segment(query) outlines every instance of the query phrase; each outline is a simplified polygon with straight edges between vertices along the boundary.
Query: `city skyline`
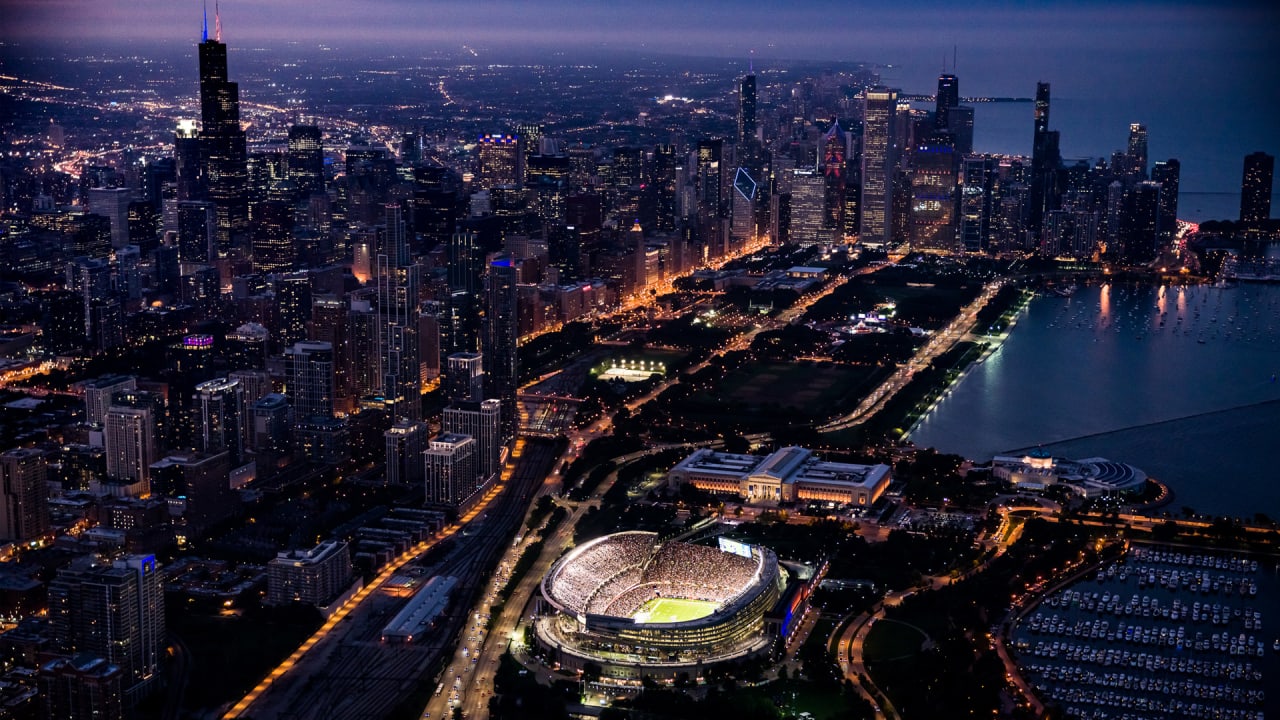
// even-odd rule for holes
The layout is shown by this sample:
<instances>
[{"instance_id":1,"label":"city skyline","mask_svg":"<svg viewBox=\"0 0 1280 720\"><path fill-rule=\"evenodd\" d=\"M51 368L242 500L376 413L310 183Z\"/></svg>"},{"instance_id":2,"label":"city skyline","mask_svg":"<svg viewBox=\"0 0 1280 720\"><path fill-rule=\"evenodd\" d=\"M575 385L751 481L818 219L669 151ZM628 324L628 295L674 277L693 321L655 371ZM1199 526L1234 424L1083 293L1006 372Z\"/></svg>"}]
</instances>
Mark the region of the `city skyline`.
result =
<instances>
[{"instance_id":1,"label":"city skyline","mask_svg":"<svg viewBox=\"0 0 1280 720\"><path fill-rule=\"evenodd\" d=\"M29 720L354 720L373 717L496 720L645 717L694 720L716 713L753 720L870 720L977 716L1015 720L1131 716L1252 720L1279 711L1280 638L1261 628L1280 591L1280 491L1268 449L1280 420L1280 218L1273 217L1275 130L1264 54L1276 12L1243 5L888 3L518 4L275 2L9 2L0 42L0 540L0 704Z\"/></svg>"}]
</instances>

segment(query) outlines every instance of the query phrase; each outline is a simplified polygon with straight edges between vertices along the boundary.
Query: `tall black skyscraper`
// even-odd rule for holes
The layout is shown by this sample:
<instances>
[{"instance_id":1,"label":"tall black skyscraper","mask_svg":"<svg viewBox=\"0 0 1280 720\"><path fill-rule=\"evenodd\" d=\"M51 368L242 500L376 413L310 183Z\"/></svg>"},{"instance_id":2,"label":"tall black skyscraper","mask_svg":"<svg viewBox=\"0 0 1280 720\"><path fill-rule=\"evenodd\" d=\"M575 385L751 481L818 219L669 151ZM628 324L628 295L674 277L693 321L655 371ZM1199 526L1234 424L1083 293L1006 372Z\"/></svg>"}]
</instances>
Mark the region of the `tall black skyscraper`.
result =
<instances>
[{"instance_id":1,"label":"tall black skyscraper","mask_svg":"<svg viewBox=\"0 0 1280 720\"><path fill-rule=\"evenodd\" d=\"M1274 156L1259 151L1245 157L1241 191L1241 200L1240 221L1246 223L1259 223L1270 218L1271 212L1271 200L1273 184Z\"/></svg>"},{"instance_id":2,"label":"tall black skyscraper","mask_svg":"<svg viewBox=\"0 0 1280 720\"><path fill-rule=\"evenodd\" d=\"M757 103L756 84L756 77L753 73L742 78L739 89L738 138L738 146L745 147L756 139L756 107Z\"/></svg>"},{"instance_id":3,"label":"tall black skyscraper","mask_svg":"<svg viewBox=\"0 0 1280 720\"><path fill-rule=\"evenodd\" d=\"M200 136L204 157L208 199L215 203L217 210L217 252L220 257L228 256L235 245L243 241L249 227L247 154L245 133L241 127L237 83L228 81L227 46L221 42L220 18L216 18L216 35L210 40L206 21L202 42L198 46L202 124Z\"/></svg>"},{"instance_id":4,"label":"tall black skyscraper","mask_svg":"<svg viewBox=\"0 0 1280 720\"><path fill-rule=\"evenodd\" d=\"M943 74L939 76L936 97L935 122L935 128L944 131L951 131L950 118L949 114L951 109L959 106L958 78L953 74Z\"/></svg>"},{"instance_id":5,"label":"tall black skyscraper","mask_svg":"<svg viewBox=\"0 0 1280 720\"><path fill-rule=\"evenodd\" d=\"M1037 83L1034 114L1034 128L1030 204L1028 215L1028 229L1038 236L1045 213L1056 208L1057 188L1057 177L1060 161L1058 132L1049 130L1050 88L1049 83Z\"/></svg>"},{"instance_id":6,"label":"tall black skyscraper","mask_svg":"<svg viewBox=\"0 0 1280 720\"><path fill-rule=\"evenodd\" d=\"M1140 123L1131 123L1127 147L1127 153L1130 165L1130 172L1133 176L1146 179L1148 163L1147 136L1147 129L1145 125Z\"/></svg>"},{"instance_id":7,"label":"tall black skyscraper","mask_svg":"<svg viewBox=\"0 0 1280 720\"><path fill-rule=\"evenodd\" d=\"M483 254L477 235L471 232L459 232L453 234L447 247L447 279L449 295L446 310L446 315L441 324L441 337L442 355L446 356L461 352L475 352L479 350L480 320L480 272L483 260Z\"/></svg>"},{"instance_id":8,"label":"tall black skyscraper","mask_svg":"<svg viewBox=\"0 0 1280 720\"><path fill-rule=\"evenodd\" d=\"M1157 242L1163 250L1172 245L1177 231L1177 216L1180 179L1180 163L1176 158L1164 161L1155 163L1151 171L1152 181L1160 184L1159 217L1157 230L1158 234Z\"/></svg>"},{"instance_id":9,"label":"tall black skyscraper","mask_svg":"<svg viewBox=\"0 0 1280 720\"><path fill-rule=\"evenodd\" d=\"M514 439L518 426L516 394L518 390L517 344L518 328L517 305L517 269L510 257L504 257L491 261L485 281L485 311L483 361L486 397L501 401L502 413L501 421L504 442Z\"/></svg>"}]
</instances>

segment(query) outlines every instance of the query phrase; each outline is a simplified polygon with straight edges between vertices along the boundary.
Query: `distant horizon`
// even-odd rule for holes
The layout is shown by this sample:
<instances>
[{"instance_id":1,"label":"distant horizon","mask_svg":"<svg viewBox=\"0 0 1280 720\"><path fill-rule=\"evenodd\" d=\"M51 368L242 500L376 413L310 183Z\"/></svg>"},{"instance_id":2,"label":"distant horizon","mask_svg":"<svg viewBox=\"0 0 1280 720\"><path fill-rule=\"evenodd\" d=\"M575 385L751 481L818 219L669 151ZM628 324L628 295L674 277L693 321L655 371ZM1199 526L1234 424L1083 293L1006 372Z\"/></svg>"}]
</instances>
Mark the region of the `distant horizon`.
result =
<instances>
[{"instance_id":1,"label":"distant horizon","mask_svg":"<svg viewBox=\"0 0 1280 720\"><path fill-rule=\"evenodd\" d=\"M794 3L711 0L697 4L658 0L642 6L601 3L579 8L561 0L536 3L379 0L355 7L332 0L301 2L220 1L224 41L236 52L268 51L318 57L324 46L357 62L363 57L425 57L475 51L479 62L628 58L690 58L767 72L770 64L870 66L889 84L911 94L931 94L944 64L959 76L961 96L1032 96L1037 81L1050 82L1055 103L1049 125L1062 131L1062 152L1065 157L1106 157L1121 146L1130 121L1148 125L1151 161L1175 156L1183 162L1183 186L1187 192L1228 192L1238 188L1241 158L1257 149L1277 155L1274 88L1280 87L1280 64L1273 62L1274 48L1280 47L1280 9L1247 3L1066 2L988 4L933 0L907 8L882 0L854 5L828 0ZM11 19L0 33L0 66L25 47L60 51L68 57L97 52L192 52L200 37L201 3L154 0L2 0ZM1002 131L1023 155L1030 152L1030 121ZM211 35L215 2L209 5Z\"/></svg>"}]
</instances>

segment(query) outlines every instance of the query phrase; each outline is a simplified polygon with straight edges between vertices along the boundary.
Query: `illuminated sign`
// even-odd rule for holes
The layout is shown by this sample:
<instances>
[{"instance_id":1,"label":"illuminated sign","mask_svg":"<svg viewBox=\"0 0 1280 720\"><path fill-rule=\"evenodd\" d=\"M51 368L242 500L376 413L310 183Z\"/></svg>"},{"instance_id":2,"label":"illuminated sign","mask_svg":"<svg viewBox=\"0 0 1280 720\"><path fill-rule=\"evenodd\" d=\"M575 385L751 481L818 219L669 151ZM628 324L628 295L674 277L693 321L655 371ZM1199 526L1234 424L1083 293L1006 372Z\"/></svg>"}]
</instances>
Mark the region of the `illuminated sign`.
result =
<instances>
[{"instance_id":1,"label":"illuminated sign","mask_svg":"<svg viewBox=\"0 0 1280 720\"><path fill-rule=\"evenodd\" d=\"M723 537L718 538L719 549L723 552L734 554L749 559L752 557L751 546L740 542Z\"/></svg>"}]
</instances>

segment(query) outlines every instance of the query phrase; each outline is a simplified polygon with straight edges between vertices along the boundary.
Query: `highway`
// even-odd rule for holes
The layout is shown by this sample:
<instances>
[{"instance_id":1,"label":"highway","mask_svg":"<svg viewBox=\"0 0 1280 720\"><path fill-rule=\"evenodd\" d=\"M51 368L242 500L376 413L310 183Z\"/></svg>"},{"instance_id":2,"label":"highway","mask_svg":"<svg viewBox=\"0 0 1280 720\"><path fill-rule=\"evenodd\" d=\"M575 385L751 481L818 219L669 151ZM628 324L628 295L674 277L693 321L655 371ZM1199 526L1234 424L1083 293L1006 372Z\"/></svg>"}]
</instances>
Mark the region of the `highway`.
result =
<instances>
[{"instance_id":1,"label":"highway","mask_svg":"<svg viewBox=\"0 0 1280 720\"><path fill-rule=\"evenodd\" d=\"M502 546L507 543L524 513L531 491L546 477L555 454L553 443L519 441L502 478L459 520L400 556L329 617L319 630L222 717L227 718L253 717L262 720L310 720L383 717L423 682L423 676L446 649L453 646L453 638L467 617L453 610L425 642L406 645L383 644L380 640L381 629L406 601L379 591L394 574L446 539L455 538L455 547L431 574L456 576L459 581L451 600L451 608L469 608L485 579L493 575L492 564Z\"/></svg>"}]
</instances>

